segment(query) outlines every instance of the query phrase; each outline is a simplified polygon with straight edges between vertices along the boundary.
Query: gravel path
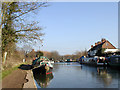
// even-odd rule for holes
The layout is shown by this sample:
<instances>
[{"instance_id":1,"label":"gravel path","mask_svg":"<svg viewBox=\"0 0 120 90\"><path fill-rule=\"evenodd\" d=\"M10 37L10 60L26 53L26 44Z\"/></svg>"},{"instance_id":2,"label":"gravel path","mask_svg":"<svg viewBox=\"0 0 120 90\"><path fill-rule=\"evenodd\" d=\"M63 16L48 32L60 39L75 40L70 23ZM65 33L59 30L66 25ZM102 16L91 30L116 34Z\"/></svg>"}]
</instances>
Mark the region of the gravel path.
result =
<instances>
[{"instance_id":1,"label":"gravel path","mask_svg":"<svg viewBox=\"0 0 120 90\"><path fill-rule=\"evenodd\" d=\"M28 73L24 70L23 70L18 69L14 71L3 79L2 82L2 88L23 88L24 83L28 81L25 79L27 74Z\"/></svg>"},{"instance_id":2,"label":"gravel path","mask_svg":"<svg viewBox=\"0 0 120 90\"><path fill-rule=\"evenodd\" d=\"M23 88L23 90L24 90L24 88L33 88L35 89L36 87L36 90L37 90L35 83L33 78L33 74L31 70L21 70L20 69L13 71L10 75L6 76L2 81L2 86L3 90L6 88L21 88L22 89Z\"/></svg>"}]
</instances>

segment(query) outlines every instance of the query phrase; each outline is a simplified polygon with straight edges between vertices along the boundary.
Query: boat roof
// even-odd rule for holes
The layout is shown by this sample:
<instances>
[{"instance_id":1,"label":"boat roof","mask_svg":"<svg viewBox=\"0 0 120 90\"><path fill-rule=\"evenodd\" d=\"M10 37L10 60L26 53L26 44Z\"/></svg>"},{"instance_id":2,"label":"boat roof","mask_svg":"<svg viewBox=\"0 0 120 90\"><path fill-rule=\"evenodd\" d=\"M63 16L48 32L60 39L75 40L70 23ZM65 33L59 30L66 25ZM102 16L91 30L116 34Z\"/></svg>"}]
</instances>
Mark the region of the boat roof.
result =
<instances>
[{"instance_id":1,"label":"boat roof","mask_svg":"<svg viewBox=\"0 0 120 90\"><path fill-rule=\"evenodd\" d=\"M44 59L49 60L48 58L44 56L40 56L40 59Z\"/></svg>"},{"instance_id":2,"label":"boat roof","mask_svg":"<svg viewBox=\"0 0 120 90\"><path fill-rule=\"evenodd\" d=\"M120 57L120 55L112 55L114 56L109 56L112 57Z\"/></svg>"}]
</instances>

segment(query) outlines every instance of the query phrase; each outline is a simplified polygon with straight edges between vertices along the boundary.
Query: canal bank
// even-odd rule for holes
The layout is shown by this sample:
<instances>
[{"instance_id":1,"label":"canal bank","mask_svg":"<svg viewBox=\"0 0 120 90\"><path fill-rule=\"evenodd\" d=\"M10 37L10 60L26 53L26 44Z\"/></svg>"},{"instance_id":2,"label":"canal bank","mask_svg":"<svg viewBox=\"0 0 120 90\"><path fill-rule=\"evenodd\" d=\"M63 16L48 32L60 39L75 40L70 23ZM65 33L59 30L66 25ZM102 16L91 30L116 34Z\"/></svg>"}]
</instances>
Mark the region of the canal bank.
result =
<instances>
[{"instance_id":1,"label":"canal bank","mask_svg":"<svg viewBox=\"0 0 120 90\"><path fill-rule=\"evenodd\" d=\"M27 82L25 84L24 82L23 88L36 88L36 90L37 90L37 89L34 79L32 70L28 70L27 73L26 78Z\"/></svg>"},{"instance_id":2,"label":"canal bank","mask_svg":"<svg viewBox=\"0 0 120 90\"><path fill-rule=\"evenodd\" d=\"M27 74L25 70L16 69L18 70L14 70L13 72L2 79L2 88L23 88L24 83L27 82L26 79L25 79Z\"/></svg>"},{"instance_id":3,"label":"canal bank","mask_svg":"<svg viewBox=\"0 0 120 90\"><path fill-rule=\"evenodd\" d=\"M6 88L24 88L22 89L29 88L36 88L36 85L35 84L33 75L32 70L26 70L16 69L18 70L14 70L11 74L7 75L4 79L3 77L2 83L2 87L3 89Z\"/></svg>"}]
</instances>

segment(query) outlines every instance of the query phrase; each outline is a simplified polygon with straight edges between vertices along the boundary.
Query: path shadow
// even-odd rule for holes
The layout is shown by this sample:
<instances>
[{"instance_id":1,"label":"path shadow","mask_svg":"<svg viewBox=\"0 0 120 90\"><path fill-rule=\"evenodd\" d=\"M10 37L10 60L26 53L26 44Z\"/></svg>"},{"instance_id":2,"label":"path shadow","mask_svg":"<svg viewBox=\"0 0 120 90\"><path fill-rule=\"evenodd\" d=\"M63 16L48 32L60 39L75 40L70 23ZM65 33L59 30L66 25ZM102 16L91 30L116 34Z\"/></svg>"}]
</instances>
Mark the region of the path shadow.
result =
<instances>
[{"instance_id":1,"label":"path shadow","mask_svg":"<svg viewBox=\"0 0 120 90\"><path fill-rule=\"evenodd\" d=\"M27 64L29 65L23 64L21 65L17 68L24 70L29 70L33 69L32 65Z\"/></svg>"}]
</instances>

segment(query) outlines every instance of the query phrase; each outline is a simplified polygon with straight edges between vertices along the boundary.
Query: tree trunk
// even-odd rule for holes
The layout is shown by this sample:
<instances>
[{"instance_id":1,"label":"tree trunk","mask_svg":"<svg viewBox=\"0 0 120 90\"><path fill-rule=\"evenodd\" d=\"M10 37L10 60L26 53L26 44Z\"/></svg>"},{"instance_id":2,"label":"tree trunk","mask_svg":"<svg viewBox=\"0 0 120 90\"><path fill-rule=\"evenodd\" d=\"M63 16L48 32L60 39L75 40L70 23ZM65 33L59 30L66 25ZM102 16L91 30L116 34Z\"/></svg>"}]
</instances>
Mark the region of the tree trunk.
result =
<instances>
[{"instance_id":1,"label":"tree trunk","mask_svg":"<svg viewBox=\"0 0 120 90\"><path fill-rule=\"evenodd\" d=\"M1 21L0 26L0 60L3 60L2 59L2 12L0 15L0 23ZM0 70L3 70L2 63L2 61L1 61L0 66ZM2 7L2 2L0 2L0 7ZM1 9L1 11L2 11L2 10ZM1 88L0 87L0 89L1 89Z\"/></svg>"},{"instance_id":2,"label":"tree trunk","mask_svg":"<svg viewBox=\"0 0 120 90\"><path fill-rule=\"evenodd\" d=\"M7 55L7 52L4 52L3 55L3 64L5 64Z\"/></svg>"}]
</instances>

